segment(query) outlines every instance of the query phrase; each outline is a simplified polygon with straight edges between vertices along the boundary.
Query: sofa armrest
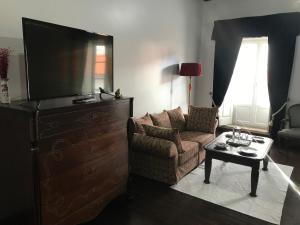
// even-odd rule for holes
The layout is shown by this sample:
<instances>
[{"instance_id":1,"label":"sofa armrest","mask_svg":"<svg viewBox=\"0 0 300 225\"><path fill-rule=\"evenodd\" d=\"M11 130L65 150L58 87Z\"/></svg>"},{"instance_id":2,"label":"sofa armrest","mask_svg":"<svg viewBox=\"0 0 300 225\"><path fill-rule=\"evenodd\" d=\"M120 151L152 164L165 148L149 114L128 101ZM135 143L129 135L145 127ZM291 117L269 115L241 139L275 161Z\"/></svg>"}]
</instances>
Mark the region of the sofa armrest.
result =
<instances>
[{"instance_id":1,"label":"sofa armrest","mask_svg":"<svg viewBox=\"0 0 300 225\"><path fill-rule=\"evenodd\" d=\"M172 142L167 140L148 136L142 134L134 133L132 140L131 146L131 150L134 151L145 152L145 153L154 155L160 157L168 158L172 158L178 156L177 149L176 145Z\"/></svg>"},{"instance_id":2,"label":"sofa armrest","mask_svg":"<svg viewBox=\"0 0 300 225\"><path fill-rule=\"evenodd\" d=\"M289 128L289 121L290 123L289 118L285 118L281 120L280 125L280 130L281 130L287 127Z\"/></svg>"},{"instance_id":3,"label":"sofa armrest","mask_svg":"<svg viewBox=\"0 0 300 225\"><path fill-rule=\"evenodd\" d=\"M185 121L187 122L189 115L188 114L184 114Z\"/></svg>"}]
</instances>

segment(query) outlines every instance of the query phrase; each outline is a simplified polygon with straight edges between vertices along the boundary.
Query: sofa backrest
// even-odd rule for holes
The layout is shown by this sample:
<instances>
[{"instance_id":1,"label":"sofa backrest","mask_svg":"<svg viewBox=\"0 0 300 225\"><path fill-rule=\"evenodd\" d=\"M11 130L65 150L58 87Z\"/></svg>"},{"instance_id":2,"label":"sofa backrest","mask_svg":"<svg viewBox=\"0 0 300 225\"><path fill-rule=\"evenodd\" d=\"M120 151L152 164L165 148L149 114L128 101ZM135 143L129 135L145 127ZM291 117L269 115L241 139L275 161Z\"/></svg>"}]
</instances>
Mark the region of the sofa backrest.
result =
<instances>
[{"instance_id":1,"label":"sofa backrest","mask_svg":"<svg viewBox=\"0 0 300 225\"><path fill-rule=\"evenodd\" d=\"M299 117L300 111L300 104L296 104L291 106L290 106L288 110L289 119L290 123L290 128L300 128L300 115Z\"/></svg>"}]
</instances>

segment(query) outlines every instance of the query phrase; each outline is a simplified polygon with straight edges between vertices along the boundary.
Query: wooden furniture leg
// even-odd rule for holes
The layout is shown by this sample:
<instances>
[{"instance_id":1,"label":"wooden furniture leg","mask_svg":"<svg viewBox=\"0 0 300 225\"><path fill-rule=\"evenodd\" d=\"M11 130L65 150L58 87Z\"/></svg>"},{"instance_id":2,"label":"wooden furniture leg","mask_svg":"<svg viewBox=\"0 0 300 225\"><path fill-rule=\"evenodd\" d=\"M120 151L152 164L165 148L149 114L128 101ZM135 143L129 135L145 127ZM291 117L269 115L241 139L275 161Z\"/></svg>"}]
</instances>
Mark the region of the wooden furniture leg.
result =
<instances>
[{"instance_id":1,"label":"wooden furniture leg","mask_svg":"<svg viewBox=\"0 0 300 225\"><path fill-rule=\"evenodd\" d=\"M251 191L250 196L253 197L257 197L256 193L259 177L259 161L258 163L253 166L252 165L251 178Z\"/></svg>"},{"instance_id":2,"label":"wooden furniture leg","mask_svg":"<svg viewBox=\"0 0 300 225\"><path fill-rule=\"evenodd\" d=\"M268 167L269 157L269 153L263 160L263 166L262 170L264 171L268 171Z\"/></svg>"},{"instance_id":3,"label":"wooden furniture leg","mask_svg":"<svg viewBox=\"0 0 300 225\"><path fill-rule=\"evenodd\" d=\"M204 183L208 184L210 183L209 181L211 170L212 163L212 159L211 157L207 155L205 161L205 178Z\"/></svg>"}]
</instances>

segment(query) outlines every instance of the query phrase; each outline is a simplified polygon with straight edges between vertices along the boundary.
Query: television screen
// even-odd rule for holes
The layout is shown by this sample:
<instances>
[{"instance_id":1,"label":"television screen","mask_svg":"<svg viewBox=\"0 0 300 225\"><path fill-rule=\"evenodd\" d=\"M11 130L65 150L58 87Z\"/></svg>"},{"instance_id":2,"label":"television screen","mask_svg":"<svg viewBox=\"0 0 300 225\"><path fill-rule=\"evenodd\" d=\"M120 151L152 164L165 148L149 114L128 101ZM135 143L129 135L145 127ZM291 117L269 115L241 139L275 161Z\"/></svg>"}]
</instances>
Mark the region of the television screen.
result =
<instances>
[{"instance_id":1,"label":"television screen","mask_svg":"<svg viewBox=\"0 0 300 225\"><path fill-rule=\"evenodd\" d=\"M95 93L100 87L109 92L113 92L113 37L108 35L102 35L78 29L25 18L22 18L26 68L28 100L40 100L52 98L80 95L86 95Z\"/></svg>"}]
</instances>

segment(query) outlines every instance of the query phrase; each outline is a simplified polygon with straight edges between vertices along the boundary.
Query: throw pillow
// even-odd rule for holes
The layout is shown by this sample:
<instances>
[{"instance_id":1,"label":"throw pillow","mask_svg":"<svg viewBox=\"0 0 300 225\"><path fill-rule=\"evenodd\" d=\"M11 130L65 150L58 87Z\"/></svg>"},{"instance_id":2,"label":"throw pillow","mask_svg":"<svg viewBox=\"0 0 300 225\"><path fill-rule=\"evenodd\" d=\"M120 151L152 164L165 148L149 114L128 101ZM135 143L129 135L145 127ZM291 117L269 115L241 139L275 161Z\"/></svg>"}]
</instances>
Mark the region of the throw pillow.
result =
<instances>
[{"instance_id":1,"label":"throw pillow","mask_svg":"<svg viewBox=\"0 0 300 225\"><path fill-rule=\"evenodd\" d=\"M168 128L171 128L171 123L167 112L165 110L164 112L157 114L150 114L151 119L152 119L154 125L156 126Z\"/></svg>"},{"instance_id":2,"label":"throw pillow","mask_svg":"<svg viewBox=\"0 0 300 225\"><path fill-rule=\"evenodd\" d=\"M167 112L171 123L172 128L176 128L180 130L180 131L184 130L184 129L186 125L186 121L183 113L180 107L177 108L172 110L168 110Z\"/></svg>"},{"instance_id":3,"label":"throw pillow","mask_svg":"<svg viewBox=\"0 0 300 225\"><path fill-rule=\"evenodd\" d=\"M135 118L134 120L136 127L136 128L135 132L138 133L144 134L145 132L145 131L142 125L144 124L153 126L153 123L149 114L147 112L146 115L142 117L138 118Z\"/></svg>"},{"instance_id":4,"label":"throw pillow","mask_svg":"<svg viewBox=\"0 0 300 225\"><path fill-rule=\"evenodd\" d=\"M177 149L179 154L184 152L182 148L181 139L179 134L179 130L177 129L170 128L166 128L155 126L143 125L146 135L153 137L159 138L171 141L176 145Z\"/></svg>"},{"instance_id":5,"label":"throw pillow","mask_svg":"<svg viewBox=\"0 0 300 225\"><path fill-rule=\"evenodd\" d=\"M189 110L189 114L187 124L187 130L214 133L214 129L215 121L218 110L218 108L210 108L198 107L190 106Z\"/></svg>"}]
</instances>

